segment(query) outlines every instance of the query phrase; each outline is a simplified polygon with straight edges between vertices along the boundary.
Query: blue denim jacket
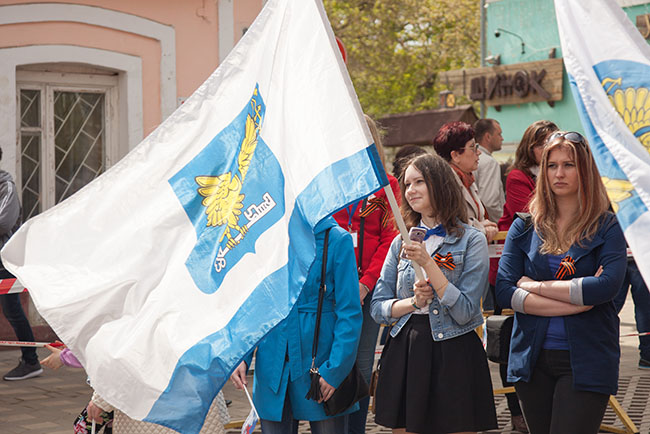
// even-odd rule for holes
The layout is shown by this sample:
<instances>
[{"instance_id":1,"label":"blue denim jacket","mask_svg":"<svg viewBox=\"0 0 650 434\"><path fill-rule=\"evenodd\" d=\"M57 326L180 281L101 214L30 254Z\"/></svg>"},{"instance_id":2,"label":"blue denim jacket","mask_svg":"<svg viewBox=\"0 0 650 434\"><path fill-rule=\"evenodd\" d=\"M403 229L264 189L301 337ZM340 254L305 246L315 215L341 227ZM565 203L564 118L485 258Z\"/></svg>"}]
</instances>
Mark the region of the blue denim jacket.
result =
<instances>
[{"instance_id":1,"label":"blue denim jacket","mask_svg":"<svg viewBox=\"0 0 650 434\"><path fill-rule=\"evenodd\" d=\"M609 212L601 218L598 230L592 239L583 242L583 247L575 244L566 253L575 260L575 274L566 278L581 278L582 294L582 304L594 307L589 311L564 317L575 389L615 395L617 390L620 352L619 345L619 319L612 301L622 284L626 268L626 246L623 234L615 216ZM533 226L527 227L522 219L515 219L508 233L499 267L496 283L496 293L498 304L505 308L511 308L511 299L520 278L525 275L537 281L556 280L548 265L548 257L538 252L542 242ZM515 312L508 367L508 381L513 382L530 380L535 365L542 348L550 317ZM601 264L604 272L598 277L593 276Z\"/></svg>"},{"instance_id":2,"label":"blue denim jacket","mask_svg":"<svg viewBox=\"0 0 650 434\"><path fill-rule=\"evenodd\" d=\"M460 236L447 234L436 252L444 256L451 252L455 266L453 270L440 267L449 282L441 300L434 294L434 298L429 307L429 317L433 339L437 341L442 341L467 333L483 323L480 301L486 292L488 284L488 250L485 236L473 227L463 224L464 233ZM374 291L371 303L371 315L378 323L395 324L391 330L391 336L395 337L412 314L410 313L398 318L390 317L394 301L414 296L413 287L416 280L415 273L410 260L401 258L400 254L402 243L399 235L393 241L383 266L381 274Z\"/></svg>"}]
</instances>

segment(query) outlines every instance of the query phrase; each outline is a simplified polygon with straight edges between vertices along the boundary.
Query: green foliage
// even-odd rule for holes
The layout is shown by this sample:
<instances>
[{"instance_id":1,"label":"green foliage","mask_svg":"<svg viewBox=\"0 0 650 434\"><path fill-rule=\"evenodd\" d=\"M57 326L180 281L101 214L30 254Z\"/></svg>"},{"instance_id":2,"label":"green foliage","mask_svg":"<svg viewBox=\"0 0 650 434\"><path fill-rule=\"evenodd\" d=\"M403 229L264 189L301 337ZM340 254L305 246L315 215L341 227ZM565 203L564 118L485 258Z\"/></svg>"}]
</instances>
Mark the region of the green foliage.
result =
<instances>
[{"instance_id":1,"label":"green foliage","mask_svg":"<svg viewBox=\"0 0 650 434\"><path fill-rule=\"evenodd\" d=\"M437 81L437 74L442 71L479 66L480 44L480 16L478 0L323 0L335 34L344 42L348 55L348 68L364 111L376 118L388 114L436 108L438 104L438 92L446 87Z\"/></svg>"}]
</instances>

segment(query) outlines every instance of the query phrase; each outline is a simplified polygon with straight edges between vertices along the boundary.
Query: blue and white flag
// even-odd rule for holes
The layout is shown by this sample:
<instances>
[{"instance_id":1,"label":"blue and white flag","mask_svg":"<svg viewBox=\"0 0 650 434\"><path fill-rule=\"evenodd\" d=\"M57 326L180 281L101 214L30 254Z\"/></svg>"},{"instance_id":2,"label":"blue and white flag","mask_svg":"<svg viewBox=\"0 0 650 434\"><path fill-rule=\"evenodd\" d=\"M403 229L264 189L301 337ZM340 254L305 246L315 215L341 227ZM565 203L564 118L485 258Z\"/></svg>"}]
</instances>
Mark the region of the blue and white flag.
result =
<instances>
[{"instance_id":1,"label":"blue and white flag","mask_svg":"<svg viewBox=\"0 0 650 434\"><path fill-rule=\"evenodd\" d=\"M646 280L650 280L650 178L650 47L615 0L555 0L555 7L564 60L577 108L604 184L623 231L639 267Z\"/></svg>"},{"instance_id":2,"label":"blue and white flag","mask_svg":"<svg viewBox=\"0 0 650 434\"><path fill-rule=\"evenodd\" d=\"M84 365L98 394L131 417L167 426L183 433L198 433L211 402L241 359L254 348L258 341L289 313L298 296L315 255L314 226L325 217L388 183L320 0L269 0L253 25L223 63L193 95L149 137L110 170L63 203L27 222L2 251L3 263L28 287L39 312Z\"/></svg>"}]
</instances>

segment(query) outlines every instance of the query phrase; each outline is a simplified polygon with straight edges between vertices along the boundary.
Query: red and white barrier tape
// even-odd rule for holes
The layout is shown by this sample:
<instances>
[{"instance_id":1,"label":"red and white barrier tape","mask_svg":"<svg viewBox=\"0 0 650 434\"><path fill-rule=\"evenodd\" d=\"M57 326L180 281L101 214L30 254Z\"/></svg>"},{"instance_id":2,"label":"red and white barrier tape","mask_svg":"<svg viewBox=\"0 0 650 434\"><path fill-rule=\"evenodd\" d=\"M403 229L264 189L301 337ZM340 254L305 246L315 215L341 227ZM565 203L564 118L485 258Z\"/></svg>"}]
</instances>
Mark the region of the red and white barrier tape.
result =
<instances>
[{"instance_id":1,"label":"red and white barrier tape","mask_svg":"<svg viewBox=\"0 0 650 434\"><path fill-rule=\"evenodd\" d=\"M27 289L23 287L23 285L15 278L10 278L6 279L0 279L0 295L16 293L27 292Z\"/></svg>"},{"instance_id":2,"label":"red and white barrier tape","mask_svg":"<svg viewBox=\"0 0 650 434\"><path fill-rule=\"evenodd\" d=\"M55 342L51 343L47 342L40 342L18 341L10 341L0 340L0 346L21 347L44 347L47 345L54 347L61 347L65 345L60 342Z\"/></svg>"}]
</instances>

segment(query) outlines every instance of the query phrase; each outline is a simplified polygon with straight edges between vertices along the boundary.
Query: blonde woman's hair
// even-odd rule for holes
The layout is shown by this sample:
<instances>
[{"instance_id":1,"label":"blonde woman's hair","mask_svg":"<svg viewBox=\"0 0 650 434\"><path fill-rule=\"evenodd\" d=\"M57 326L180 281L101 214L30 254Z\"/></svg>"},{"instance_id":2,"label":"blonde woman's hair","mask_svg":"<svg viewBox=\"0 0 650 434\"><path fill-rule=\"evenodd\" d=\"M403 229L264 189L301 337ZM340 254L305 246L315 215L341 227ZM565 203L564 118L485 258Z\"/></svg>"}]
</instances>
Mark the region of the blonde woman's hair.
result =
<instances>
[{"instance_id":1,"label":"blonde woman's hair","mask_svg":"<svg viewBox=\"0 0 650 434\"><path fill-rule=\"evenodd\" d=\"M546 145L543 153L535 193L529 207L535 228L542 241L540 252L544 254L561 254L567 251L574 243L582 247L584 241L591 240L597 231L601 216L606 212L609 206L609 201L594 160L586 140L582 143L574 143L561 136ZM578 195L578 213L563 235L558 234L556 222L558 215L558 209L554 194L551 189L547 173L549 155L555 149L566 148L572 156L577 168L579 184Z\"/></svg>"}]
</instances>

